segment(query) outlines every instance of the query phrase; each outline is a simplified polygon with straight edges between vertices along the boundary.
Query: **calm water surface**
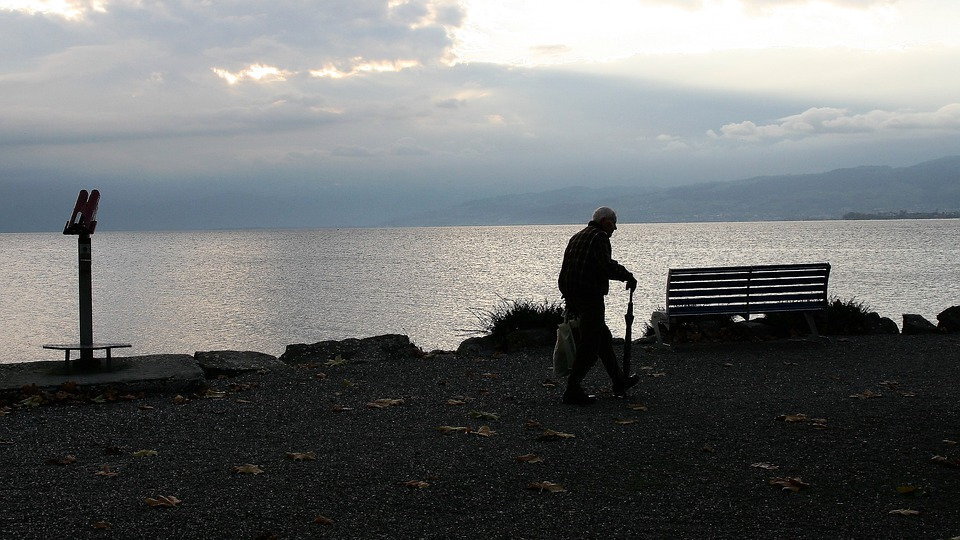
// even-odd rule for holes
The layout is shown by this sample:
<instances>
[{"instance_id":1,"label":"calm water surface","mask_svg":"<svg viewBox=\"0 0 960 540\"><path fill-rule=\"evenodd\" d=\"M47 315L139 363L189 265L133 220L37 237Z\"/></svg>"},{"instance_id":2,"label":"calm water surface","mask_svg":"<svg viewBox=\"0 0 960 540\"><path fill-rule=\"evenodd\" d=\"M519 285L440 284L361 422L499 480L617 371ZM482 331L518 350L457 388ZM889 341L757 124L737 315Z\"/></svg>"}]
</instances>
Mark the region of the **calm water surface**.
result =
<instances>
[{"instance_id":1,"label":"calm water surface","mask_svg":"<svg viewBox=\"0 0 960 540\"><path fill-rule=\"evenodd\" d=\"M462 330L477 326L471 309L490 309L500 298L559 299L555 283L567 238L582 226L525 226L521 227L483 227L172 232L99 232L93 236L94 320L95 341L127 341L134 345L129 354L180 353L219 349L255 350L280 355L286 344L394 333L407 334L420 347L453 349L463 339ZM639 283L635 298L638 329L656 307L662 306L667 270L672 267L813 262L831 262L830 292L843 298L856 297L899 324L903 313L919 313L932 320L946 307L960 304L960 220L902 220L894 221L847 221L669 224L622 224L612 239L615 257L636 275ZM0 284L0 315L5 331L0 344L0 363L63 358L58 352L41 350L41 343L78 341L76 237L50 234L0 234L3 280ZM613 284L608 303L608 322L616 335L622 335L627 294Z\"/></svg>"}]
</instances>

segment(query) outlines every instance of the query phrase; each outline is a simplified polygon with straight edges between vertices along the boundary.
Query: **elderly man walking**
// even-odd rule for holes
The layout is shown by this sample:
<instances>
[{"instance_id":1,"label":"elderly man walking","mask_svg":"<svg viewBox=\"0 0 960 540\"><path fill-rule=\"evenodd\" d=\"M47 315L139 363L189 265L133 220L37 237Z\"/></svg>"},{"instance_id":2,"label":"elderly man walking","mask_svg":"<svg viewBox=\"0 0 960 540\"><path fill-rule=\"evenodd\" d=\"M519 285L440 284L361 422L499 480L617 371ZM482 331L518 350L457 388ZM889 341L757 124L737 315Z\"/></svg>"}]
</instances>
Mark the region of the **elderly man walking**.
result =
<instances>
[{"instance_id":1,"label":"elderly man walking","mask_svg":"<svg viewBox=\"0 0 960 540\"><path fill-rule=\"evenodd\" d=\"M617 228L617 215L610 207L599 207L594 213L591 220L586 227L571 237L565 251L558 283L570 317L580 317L580 336L577 342L576 355L562 400L564 404L589 405L595 402L596 398L586 393L581 384L599 356L611 379L614 394L619 397L625 396L626 390L638 383L639 375L622 373L612 346L612 335L605 321L604 296L609 292L609 280L625 281L627 290L635 290L637 283L632 274L612 258L612 250L609 238Z\"/></svg>"}]
</instances>

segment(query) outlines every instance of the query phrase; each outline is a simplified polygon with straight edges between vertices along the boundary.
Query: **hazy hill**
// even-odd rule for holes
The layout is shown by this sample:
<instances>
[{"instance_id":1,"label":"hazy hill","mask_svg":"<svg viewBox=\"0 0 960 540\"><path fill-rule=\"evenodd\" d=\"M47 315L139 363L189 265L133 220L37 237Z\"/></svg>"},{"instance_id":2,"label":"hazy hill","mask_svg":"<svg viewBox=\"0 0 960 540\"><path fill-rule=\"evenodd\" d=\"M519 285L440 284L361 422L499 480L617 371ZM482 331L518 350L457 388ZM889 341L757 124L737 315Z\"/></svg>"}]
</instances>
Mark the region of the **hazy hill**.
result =
<instances>
[{"instance_id":1,"label":"hazy hill","mask_svg":"<svg viewBox=\"0 0 960 540\"><path fill-rule=\"evenodd\" d=\"M781 220L836 219L848 212L893 212L903 210L910 212L960 211L960 156L952 156L907 167L867 166L835 170L819 174L767 176L724 182L716 182L663 189L613 188L575 188L473 200L429 214L420 214L390 221L389 225L454 225L580 223L596 206L607 205L614 207L625 221L638 222Z\"/></svg>"}]
</instances>

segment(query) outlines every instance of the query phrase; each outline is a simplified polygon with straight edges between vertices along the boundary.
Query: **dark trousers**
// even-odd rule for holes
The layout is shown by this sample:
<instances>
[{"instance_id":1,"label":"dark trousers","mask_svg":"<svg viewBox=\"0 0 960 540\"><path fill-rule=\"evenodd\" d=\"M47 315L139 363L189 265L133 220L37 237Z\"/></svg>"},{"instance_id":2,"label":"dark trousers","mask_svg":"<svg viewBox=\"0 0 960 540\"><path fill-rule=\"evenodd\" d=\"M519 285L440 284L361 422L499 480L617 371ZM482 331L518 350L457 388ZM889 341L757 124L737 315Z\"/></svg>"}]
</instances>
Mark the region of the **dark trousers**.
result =
<instances>
[{"instance_id":1,"label":"dark trousers","mask_svg":"<svg viewBox=\"0 0 960 540\"><path fill-rule=\"evenodd\" d=\"M576 389L580 387L582 382L599 357L613 382L619 382L624 379L612 345L612 335L605 322L605 308L603 296L590 296L592 297L566 298L566 307L570 317L580 317L580 331L576 344L576 357L570 372L567 385L568 389Z\"/></svg>"}]
</instances>

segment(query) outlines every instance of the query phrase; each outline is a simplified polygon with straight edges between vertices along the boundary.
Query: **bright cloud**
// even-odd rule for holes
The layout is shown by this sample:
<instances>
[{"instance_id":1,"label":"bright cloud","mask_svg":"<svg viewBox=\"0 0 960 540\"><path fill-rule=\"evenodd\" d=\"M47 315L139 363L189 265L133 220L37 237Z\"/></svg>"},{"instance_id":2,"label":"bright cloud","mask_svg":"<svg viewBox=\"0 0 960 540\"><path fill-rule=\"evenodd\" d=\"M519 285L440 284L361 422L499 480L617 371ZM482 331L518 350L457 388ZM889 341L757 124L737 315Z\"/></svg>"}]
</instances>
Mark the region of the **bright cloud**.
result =
<instances>
[{"instance_id":1,"label":"bright cloud","mask_svg":"<svg viewBox=\"0 0 960 540\"><path fill-rule=\"evenodd\" d=\"M246 81L265 82L285 81L289 77L297 73L271 66L260 64L251 64L251 65L237 72L231 72L227 70L219 68L210 68L214 73L231 85Z\"/></svg>"},{"instance_id":2,"label":"bright cloud","mask_svg":"<svg viewBox=\"0 0 960 540\"><path fill-rule=\"evenodd\" d=\"M10 11L31 14L53 15L62 17L69 20L75 20L82 19L89 12L105 12L104 1L97 0L0 0L0 11Z\"/></svg>"},{"instance_id":3,"label":"bright cloud","mask_svg":"<svg viewBox=\"0 0 960 540\"><path fill-rule=\"evenodd\" d=\"M757 142L807 138L829 134L897 132L914 131L946 130L956 132L960 131L960 103L952 103L933 111L926 112L873 110L866 113L852 114L847 109L833 108L812 108L799 114L785 117L773 123L759 125L751 121L727 124L723 126L717 131L711 130L706 133L713 139L733 140L744 142Z\"/></svg>"},{"instance_id":4,"label":"bright cloud","mask_svg":"<svg viewBox=\"0 0 960 540\"><path fill-rule=\"evenodd\" d=\"M333 64L326 64L322 68L310 70L311 76L319 78L329 78L338 79L345 78L360 74L369 73L378 73L395 72L422 65L418 60L393 60L367 61L362 58L358 57L351 60L348 68L342 69Z\"/></svg>"},{"instance_id":5,"label":"bright cloud","mask_svg":"<svg viewBox=\"0 0 960 540\"><path fill-rule=\"evenodd\" d=\"M761 49L771 47L801 47L806 48L845 47L857 49L877 50L927 44L960 43L956 31L941 18L956 9L946 0L792 0L702 0L698 1L658 0L639 2L632 0L597 0L593 2L556 2L548 0L511 1L507 0L465 0L469 14L464 25L456 31L459 42L455 52L462 61L478 61L525 65L536 65L613 60L641 54L697 53L737 49Z\"/></svg>"}]
</instances>

